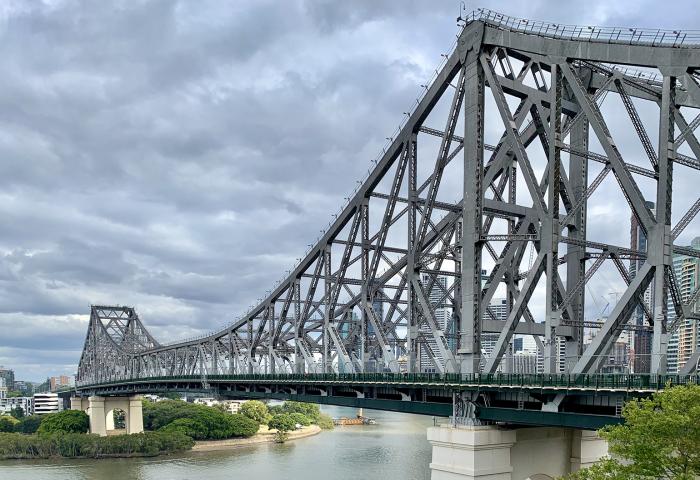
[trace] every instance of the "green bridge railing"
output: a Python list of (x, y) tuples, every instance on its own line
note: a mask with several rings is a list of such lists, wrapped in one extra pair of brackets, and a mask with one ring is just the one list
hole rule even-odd
[(297, 382), (310, 383), (346, 383), (350, 384), (363, 383), (411, 384), (443, 384), (447, 386), (489, 386), (568, 389), (578, 388), (645, 390), (661, 390), (670, 385), (699, 384), (699, 375), (594, 374), (468, 374), (450, 373), (446, 374), (430, 373), (388, 373), (329, 374), (256, 374), (165, 376), (125, 378), (119, 378), (91, 384), (78, 384), (77, 389), (87, 389), (128, 384), (162, 382), (230, 382), (291, 383)]

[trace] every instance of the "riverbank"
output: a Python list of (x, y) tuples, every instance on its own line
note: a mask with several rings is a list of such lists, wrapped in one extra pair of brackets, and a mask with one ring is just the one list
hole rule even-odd
[[(190, 451), (195, 452), (204, 452), (226, 450), (257, 444), (275, 442), (275, 436), (276, 430), (270, 430), (265, 425), (261, 425), (259, 432), (252, 437), (246, 438), (236, 438), (220, 440), (206, 441), (197, 441)], [(287, 441), (295, 440), (319, 434), (322, 430), (318, 425), (310, 425), (288, 433)]]

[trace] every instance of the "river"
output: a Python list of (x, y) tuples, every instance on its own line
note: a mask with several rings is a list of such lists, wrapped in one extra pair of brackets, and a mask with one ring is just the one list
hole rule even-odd
[[(322, 432), (318, 435), (281, 444), (263, 444), (216, 452), (194, 452), (168, 457), (124, 459), (70, 460), (0, 461), (0, 480), (217, 480), (221, 479), (338, 480), (378, 479), (428, 480), (431, 452), (426, 437), (426, 428), (432, 424), (431, 417), (365, 410), (365, 415), (376, 418), (378, 425), (336, 427), (333, 431)], [(332, 416), (355, 416), (356, 410), (339, 407), (322, 407), (322, 411)]]

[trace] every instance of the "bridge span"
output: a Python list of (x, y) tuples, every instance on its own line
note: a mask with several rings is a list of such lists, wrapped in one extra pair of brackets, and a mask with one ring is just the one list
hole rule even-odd
[[(643, 398), (670, 385), (698, 383), (698, 376), (599, 375), (537, 374), (417, 374), (368, 373), (364, 374), (268, 374), (162, 376), (81, 386), (79, 390), (83, 395), (120, 396), (148, 393), (189, 392), (233, 398), (268, 399), (288, 400), (449, 417), (464, 404), (474, 404), (474, 418), (484, 422), (597, 429), (607, 424), (620, 423), (620, 407), (631, 398)], [(556, 410), (546, 409), (553, 402), (558, 402)]]
[[(681, 282), (677, 263), (698, 262), (700, 251), (680, 241), (699, 211), (700, 143), (694, 132), (700, 121), (700, 34), (692, 32), (563, 25), (515, 18), (480, 9), (464, 18), (456, 43), (371, 168), (326, 229), (295, 266), (250, 309), (222, 330), (190, 340), (161, 343), (147, 330), (132, 307), (94, 305), (77, 376), (77, 393), (99, 399), (170, 390), (201, 390), (245, 398), (282, 398), (451, 416), (451, 426), (430, 430), (429, 438), (434, 447), (433, 478), (523, 479), (535, 474), (560, 475), (597, 459), (605, 451), (593, 436), (560, 428), (592, 429), (618, 420), (623, 403), (673, 383), (695, 382), (700, 349), (685, 340), (698, 330), (700, 287)], [(601, 319), (585, 300), (591, 281), (606, 270), (625, 288), (609, 315)], [(537, 375), (520, 374), (510, 359), (515, 336), (532, 336), (538, 352)], [(634, 361), (623, 375), (601, 375), (622, 334), (634, 345)], [(548, 439), (567, 439), (555, 466), (544, 456)], [(548, 471), (526, 470), (527, 458), (541, 458)], [(503, 425), (545, 425), (556, 430), (506, 429)], [(631, 232), (630, 242), (604, 235), (622, 230)], [(542, 455), (524, 454), (523, 445), (540, 445)], [(495, 311), (492, 301), (500, 295), (504, 311)], [(612, 98), (618, 107), (607, 109), (604, 100)]]

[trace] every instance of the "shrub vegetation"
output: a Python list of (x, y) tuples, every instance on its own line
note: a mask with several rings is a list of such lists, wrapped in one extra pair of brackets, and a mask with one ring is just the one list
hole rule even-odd
[(0, 433), (0, 459), (25, 459), (58, 457), (81, 458), (95, 458), (121, 456), (151, 456), (188, 450), (193, 446), (194, 442), (190, 437), (179, 432), (146, 432), (137, 434), (101, 437), (97, 435), (76, 433), (58, 433), (38, 435), (25, 435), (17, 433)]
[(0, 432), (11, 432), (15, 431), (16, 426), (20, 422), (12, 416), (4, 415), (0, 417)]
[(76, 410), (64, 410), (64, 411), (43, 416), (38, 427), (37, 433), (41, 435), (45, 435), (57, 433), (87, 433), (89, 429), (89, 417), (85, 412)]
[(249, 437), (255, 435), (259, 428), (259, 423), (241, 414), (229, 414), (216, 408), (192, 404), (177, 400), (166, 400), (159, 402), (145, 402), (143, 411), (144, 417), (144, 428), (148, 430), (159, 430), (165, 432), (179, 432), (187, 435), (197, 440), (211, 440), (238, 437)]
[(29, 434), (36, 433), (42, 421), (42, 417), (38, 415), (32, 415), (23, 417), (15, 427), (15, 432)]

